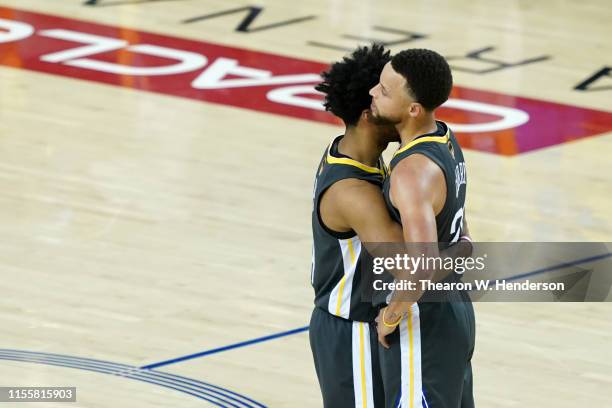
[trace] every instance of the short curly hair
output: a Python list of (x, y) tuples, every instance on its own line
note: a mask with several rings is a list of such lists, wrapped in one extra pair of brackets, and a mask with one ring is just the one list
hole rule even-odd
[(326, 95), (324, 105), (325, 109), (341, 119), (348, 126), (356, 125), (363, 111), (369, 108), (371, 104), (371, 97), (368, 91), (379, 82), (380, 74), (386, 63), (391, 60), (390, 51), (386, 50), (382, 44), (373, 44), (369, 47), (359, 47), (349, 56), (344, 57), (342, 61), (334, 63), (328, 71), (321, 73), (323, 81), (314, 88)]
[(449, 97), (453, 82), (451, 70), (446, 60), (439, 54), (434, 51), (426, 49), (409, 49), (400, 52), (392, 57), (391, 63), (392, 68), (406, 79), (408, 90), (415, 99), (427, 110), (431, 111), (446, 102)]

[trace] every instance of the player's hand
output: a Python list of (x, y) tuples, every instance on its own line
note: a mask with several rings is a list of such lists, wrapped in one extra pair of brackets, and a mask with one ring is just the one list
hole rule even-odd
[(377, 318), (375, 320), (377, 323), (377, 328), (378, 340), (382, 346), (388, 349), (389, 347), (388, 340), (387, 342), (386, 336), (394, 332), (397, 326), (397, 325), (389, 327), (389, 326), (384, 324), (383, 321), (385, 315), (385, 311), (386, 307), (380, 310)]

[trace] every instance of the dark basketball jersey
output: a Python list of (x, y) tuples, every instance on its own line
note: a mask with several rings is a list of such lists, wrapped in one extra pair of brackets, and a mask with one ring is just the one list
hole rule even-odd
[[(475, 325), (473, 308), (467, 291), (444, 291), (432, 301), (431, 293), (426, 291), (418, 303), (413, 304), (407, 318), (402, 320), (398, 329), (388, 337), (389, 349), (379, 346), (381, 369), (385, 392), (386, 408), (401, 406), (452, 408), (474, 408), (471, 362), (475, 341)], [(466, 169), (463, 154), (451, 130), (443, 122), (437, 122), (438, 131), (418, 137), (398, 150), (390, 163), (391, 173), (400, 161), (413, 154), (422, 154), (437, 164), (444, 173), (447, 189), (446, 200), (442, 209), (436, 218), (439, 247), (443, 249), (461, 238), (466, 194)], [(388, 208), (395, 221), (401, 222), (399, 213), (391, 203), (389, 195), (390, 182), (386, 179), (383, 190)], [(457, 281), (461, 276), (453, 272), (443, 281)]]
[[(436, 218), (438, 240), (441, 244), (440, 249), (447, 247), (450, 243), (458, 242), (462, 232), (466, 191), (466, 167), (462, 151), (453, 133), (444, 122), (436, 121), (438, 130), (430, 134), (420, 136), (398, 150), (394, 155), (390, 164), (391, 171), (402, 160), (413, 154), (422, 154), (437, 164), (444, 173), (447, 189), (446, 200), (442, 209)], [(398, 210), (392, 205), (389, 192), (390, 188), (390, 177), (384, 183), (383, 191), (386, 203), (393, 219), (401, 225), (401, 219)]]
[(361, 262), (363, 255), (361, 242), (354, 231), (344, 232), (335, 232), (326, 227), (322, 222), (319, 211), (320, 200), (325, 191), (338, 181), (350, 178), (364, 180), (381, 187), (387, 174), (386, 168), (381, 158), (377, 167), (368, 166), (338, 153), (338, 143), (343, 136), (339, 136), (330, 144), (321, 161), (315, 178), (312, 219), (313, 243), (311, 282), (315, 291), (315, 305), (333, 315), (346, 319), (366, 322), (374, 319), (377, 313), (370, 302), (363, 302), (362, 295)]

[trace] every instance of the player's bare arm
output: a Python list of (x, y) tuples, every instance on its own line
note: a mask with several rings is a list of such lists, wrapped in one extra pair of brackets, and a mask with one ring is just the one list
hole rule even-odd
[(402, 230), (400, 226), (392, 220), (386, 207), (382, 193), (379, 187), (364, 180), (352, 179), (346, 179), (335, 183), (325, 193), (321, 200), (319, 210), (323, 221), (328, 228), (338, 232), (355, 231), (362, 242), (403, 242)]
[[(425, 156), (418, 154), (414, 154), (399, 163), (394, 169), (391, 175), (391, 184), (390, 195), (392, 203), (398, 210), (402, 220), (404, 241), (418, 243), (437, 242), (436, 214), (440, 212), (446, 199), (446, 186), (443, 172), (438, 166)], [(382, 310), (378, 318), (378, 328), (379, 340), (383, 346), (388, 347), (386, 336), (395, 330), (395, 325), (387, 323), (398, 322), (409, 307), (409, 303), (392, 300), (387, 308)], [(428, 257), (439, 257), (438, 245), (423, 245), (419, 252)], [(424, 280), (432, 278), (434, 271), (422, 269), (415, 273), (415, 280)], [(413, 295), (418, 298), (422, 294), (420, 290)]]

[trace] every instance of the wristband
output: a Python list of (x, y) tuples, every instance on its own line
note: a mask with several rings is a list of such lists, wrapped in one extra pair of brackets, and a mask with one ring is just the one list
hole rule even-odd
[(397, 321), (397, 322), (391, 324), (387, 323), (385, 317), (386, 311), (387, 309), (385, 308), (383, 312), (382, 321), (385, 326), (391, 328), (395, 328), (401, 321), (403, 317), (401, 315), (399, 318)]

